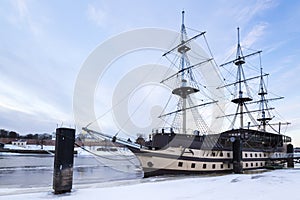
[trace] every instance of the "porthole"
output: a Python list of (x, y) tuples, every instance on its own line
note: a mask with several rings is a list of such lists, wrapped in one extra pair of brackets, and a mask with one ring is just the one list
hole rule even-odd
[(182, 167), (183, 166), (183, 162), (178, 162), (178, 167)]
[(150, 161), (148, 162), (147, 163), (148, 168), (149, 167), (153, 167), (153, 163)]

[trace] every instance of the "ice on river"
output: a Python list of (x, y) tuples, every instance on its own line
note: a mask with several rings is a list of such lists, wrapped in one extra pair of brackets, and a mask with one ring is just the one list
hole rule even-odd
[(300, 184), (300, 168), (293, 169), (285, 169), (259, 173), (253, 174), (231, 174), (219, 176), (210, 176), (164, 177), (118, 181), (112, 182), (91, 184), (79, 185), (73, 185), (73, 189), (71, 193), (59, 195), (54, 195), (52, 189), (48, 187), (38, 188), (7, 189), (3, 188), (0, 189), (0, 199), (13, 199), (15, 200), (22, 199), (90, 199), (88, 200), (97, 199), (126, 199), (130, 200), (141, 199), (146, 200), (161, 199), (165, 200), (184, 199), (200, 199), (213, 200), (217, 199), (228, 200), (236, 199), (245, 200), (264, 200), (268, 199), (277, 200), (287, 199), (287, 197), (291, 199), (300, 199), (300, 194), (297, 192)]

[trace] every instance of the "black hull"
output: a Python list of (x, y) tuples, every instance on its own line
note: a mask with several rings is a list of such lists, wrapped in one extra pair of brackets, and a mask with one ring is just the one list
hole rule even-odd
[[(202, 171), (193, 171), (175, 170), (163, 169), (159, 169), (153, 170), (153, 168), (149, 169), (150, 168), (143, 168), (144, 172), (144, 178), (148, 178), (150, 177), (157, 176), (174, 175), (174, 176), (181, 175), (186, 175), (190, 176), (195, 175), (210, 175), (217, 174), (215, 175), (229, 174), (234, 173), (233, 170), (220, 170)], [(265, 169), (267, 171), (271, 170), (265, 167), (256, 167), (258, 168), (245, 169), (243, 170), (248, 171), (261, 169)], [(282, 169), (281, 167), (280, 169)]]
[(144, 178), (147, 178), (155, 176), (173, 175), (193, 175), (210, 174), (225, 174), (232, 173), (232, 170), (221, 170), (215, 171), (217, 170), (207, 171), (192, 171), (186, 170), (188, 171), (183, 170), (179, 170), (161, 169), (156, 169), (150, 168), (152, 169), (147, 168), (143, 168), (144, 174)]

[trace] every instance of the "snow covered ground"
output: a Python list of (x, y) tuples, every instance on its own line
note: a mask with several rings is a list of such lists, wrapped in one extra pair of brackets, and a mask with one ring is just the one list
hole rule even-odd
[(282, 200), (288, 198), (292, 200), (300, 199), (300, 194), (297, 192), (300, 185), (300, 168), (293, 169), (285, 169), (253, 174), (233, 174), (218, 176), (202, 176), (169, 178), (163, 177), (122, 181), (107, 183), (83, 185), (73, 185), (73, 189), (71, 193), (59, 195), (54, 195), (52, 188), (34, 188), (12, 189), (0, 189), (0, 199), (12, 199), (16, 200), (21, 199), (79, 199), (99, 199), (128, 199), (133, 200), (138, 199), (147, 200), (160, 199), (164, 200), (187, 199), (194, 199), (217, 200), (215, 199), (230, 200), (236, 199), (243, 200)]

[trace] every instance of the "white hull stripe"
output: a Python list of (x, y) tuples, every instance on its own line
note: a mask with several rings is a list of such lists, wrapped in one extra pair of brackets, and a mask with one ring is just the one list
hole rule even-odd
[[(232, 160), (232, 158), (225, 158), (215, 157), (217, 158), (211, 157), (207, 158), (203, 157), (196, 157), (175, 155), (152, 152), (142, 152), (138, 153), (134, 153), (139, 157), (139, 156), (146, 157), (152, 157), (165, 158), (177, 160), (182, 160), (200, 162), (231, 162)], [(244, 158), (241, 160), (246, 161), (266, 161), (270, 159), (266, 157), (264, 158)]]

